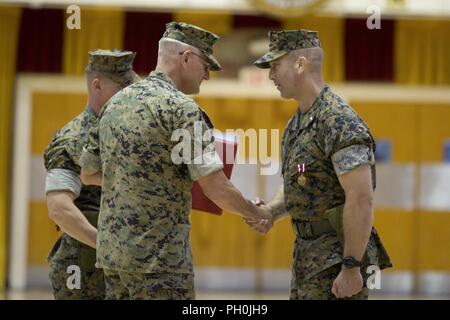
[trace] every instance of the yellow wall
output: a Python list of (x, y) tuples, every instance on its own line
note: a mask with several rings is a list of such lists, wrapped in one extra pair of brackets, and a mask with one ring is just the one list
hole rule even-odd
[[(450, 212), (435, 212), (421, 211), (418, 218), (419, 231), (418, 236), (419, 238), (418, 269), (449, 270), (450, 262)], [(422, 105), (419, 110), (420, 128), (420, 133), (419, 141), (420, 149), (419, 159), (421, 163), (438, 163), (443, 161), (444, 155), (443, 153), (445, 140), (450, 140), (450, 104), (445, 105), (439, 104)]]
[(41, 201), (39, 202), (31, 201), (29, 207), (29, 223), (28, 254), (28, 263), (31, 265), (46, 265), (46, 259), (51, 249), (51, 248), (58, 238), (60, 234), (56, 229), (56, 225), (48, 218), (46, 202)]
[(418, 251), (419, 261), (418, 270), (430, 270), (449, 271), (450, 261), (450, 212), (433, 212), (421, 211), (419, 217), (419, 232), (418, 236), (420, 240)]
[(46, 147), (54, 134), (68, 122), (82, 112), (86, 106), (87, 96), (85, 95), (66, 93), (42, 93), (38, 92), (33, 95), (32, 135), (32, 155), (42, 155)]
[(222, 216), (217, 216), (197, 211), (193, 211), (191, 216), (192, 228), (191, 241), (193, 249), (194, 261), (196, 266), (244, 267), (279, 268), (286, 268), (290, 266), (292, 255), (294, 236), (291, 229), (290, 218), (287, 218), (277, 223), (275, 228), (270, 231), (268, 235), (264, 236), (259, 236), (254, 232), (243, 222), (241, 218), (229, 213), (224, 212)]
[(396, 25), (394, 33), (394, 42), (395, 46), (394, 55), (394, 73), (396, 82), (404, 84), (450, 85), (450, 61), (448, 58), (450, 55), (450, 20), (426, 19), (415, 19), (405, 18), (396, 20)]
[(375, 226), (380, 235), (381, 239), (387, 250), (393, 262), (395, 270), (416, 270), (416, 265), (415, 256), (417, 250), (414, 231), (416, 223), (414, 213), (412, 212), (396, 210), (388, 210), (384, 209), (375, 211)]
[[(440, 104), (425, 104), (411, 103), (369, 102), (353, 101), (352, 105), (367, 123), (376, 139), (389, 139), (392, 144), (392, 162), (399, 164), (412, 163), (418, 165), (429, 163), (440, 163), (443, 159), (444, 141), (450, 138), (450, 105)], [(450, 212), (429, 212), (417, 210), (393, 210), (377, 210), (375, 222), (394, 262), (394, 270), (450, 270), (450, 232)]]
[(190, 10), (180, 10), (173, 13), (173, 21), (186, 22), (197, 26), (217, 34), (219, 36), (224, 36), (232, 31), (232, 22), (233, 17), (231, 12), (198, 11)]
[(441, 162), (443, 159), (443, 150), (444, 140), (450, 140), (450, 104), (445, 105), (439, 104), (428, 104), (422, 106), (419, 111), (420, 127), (420, 131), (421, 133), (419, 142), (420, 148), (420, 161), (429, 163), (430, 162)]
[(14, 83), (16, 60), (16, 54), (21, 13), (21, 8), (17, 7), (0, 6), (0, 37), (2, 45), (0, 47), (0, 132), (0, 291), (4, 289), (5, 284), (7, 259), (7, 238), (8, 240), (7, 227), (9, 225), (8, 216), (9, 207), (8, 202), (10, 196), (9, 191), (9, 174), (11, 165), (10, 161), (10, 157), (12, 146), (11, 125), (12, 127)]
[(326, 82), (337, 82), (345, 80), (345, 43), (344, 39), (345, 35), (345, 19), (342, 17), (333, 17), (329, 16), (325, 17), (309, 16), (298, 18), (288, 18), (284, 19), (282, 28), (286, 30), (302, 29), (306, 29), (318, 31), (320, 40), (321, 46), (326, 54), (324, 54), (323, 77)]
[(370, 102), (352, 101), (351, 105), (367, 123), (373, 135), (377, 139), (387, 139), (391, 141), (392, 145), (392, 161), (395, 163), (410, 163), (418, 160), (418, 151), (417, 153), (419, 132), (418, 105), (409, 103), (376, 102)]
[(124, 20), (125, 14), (120, 8), (113, 8), (105, 9), (104, 7), (100, 9), (92, 8), (82, 8), (81, 30), (64, 28), (63, 55), (63, 73), (83, 75), (88, 59), (87, 51), (98, 49), (119, 48), (123, 47)]

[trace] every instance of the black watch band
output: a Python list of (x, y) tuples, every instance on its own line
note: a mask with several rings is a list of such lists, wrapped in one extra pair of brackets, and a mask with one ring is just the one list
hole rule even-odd
[(361, 267), (362, 265), (362, 263), (351, 256), (348, 256), (343, 259), (343, 263), (342, 264), (347, 268), (352, 269), (350, 268)]

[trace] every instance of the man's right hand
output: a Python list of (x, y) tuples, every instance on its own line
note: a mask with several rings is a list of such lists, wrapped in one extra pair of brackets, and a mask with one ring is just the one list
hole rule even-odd
[(270, 207), (266, 206), (264, 200), (257, 197), (252, 203), (257, 207), (257, 211), (260, 218), (244, 218), (244, 221), (254, 230), (258, 233), (262, 235), (266, 234), (272, 227), (274, 222), (274, 218), (272, 213)]

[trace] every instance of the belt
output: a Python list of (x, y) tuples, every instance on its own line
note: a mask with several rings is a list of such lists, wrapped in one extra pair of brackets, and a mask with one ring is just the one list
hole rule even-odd
[(324, 234), (329, 233), (336, 232), (328, 220), (314, 221), (309, 222), (309, 221), (292, 220), (293, 227), (296, 234), (299, 238), (308, 240), (317, 238)]

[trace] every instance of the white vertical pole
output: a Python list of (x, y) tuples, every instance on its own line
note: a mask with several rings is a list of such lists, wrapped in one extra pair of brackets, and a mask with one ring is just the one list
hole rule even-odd
[(31, 145), (31, 91), (27, 79), (18, 76), (15, 97), (14, 120), (14, 132), (12, 174), (11, 215), (10, 233), (9, 270), (9, 285), (12, 290), (22, 290), (26, 288), (28, 237), (29, 192), (30, 175)]

